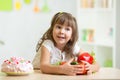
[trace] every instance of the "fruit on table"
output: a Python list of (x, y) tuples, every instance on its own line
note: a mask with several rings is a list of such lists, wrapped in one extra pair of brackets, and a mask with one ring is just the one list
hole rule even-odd
[(94, 62), (94, 58), (91, 54), (87, 52), (85, 52), (81, 53), (78, 57), (77, 62), (86, 61), (91, 64)]
[(92, 50), (92, 52), (88, 53), (90, 52), (84, 52), (80, 54), (77, 58), (77, 61), (78, 65), (81, 65), (83, 69), (82, 73), (78, 73), (76, 74), (81, 75), (84, 74), (82, 75), (87, 74), (87, 71), (85, 69), (85, 63), (81, 61), (86, 61), (91, 64), (93, 64), (95, 61), (95, 54)]

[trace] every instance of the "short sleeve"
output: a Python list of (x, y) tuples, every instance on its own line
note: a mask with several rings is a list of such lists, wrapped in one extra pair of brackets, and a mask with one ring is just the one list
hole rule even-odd
[(47, 48), (49, 52), (51, 51), (53, 46), (53, 42), (50, 40), (46, 40), (42, 43), (42, 47), (43, 46)]

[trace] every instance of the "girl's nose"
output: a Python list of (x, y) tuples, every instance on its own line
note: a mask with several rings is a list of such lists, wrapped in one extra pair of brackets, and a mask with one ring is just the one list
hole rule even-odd
[(60, 33), (64, 33), (65, 31), (66, 30), (62, 29), (61, 28)]

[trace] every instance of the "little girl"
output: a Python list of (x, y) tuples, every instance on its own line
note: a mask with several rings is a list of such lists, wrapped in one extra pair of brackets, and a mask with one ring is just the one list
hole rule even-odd
[[(46, 31), (40, 40), (37, 45), (37, 50), (36, 48), (37, 53), (33, 61), (34, 68), (40, 68), (43, 73), (59, 74), (72, 75), (76, 75), (77, 73), (81, 73), (83, 71), (83, 67), (80, 65), (72, 65), (70, 64), (74, 59), (76, 55), (77, 57), (80, 52), (80, 48), (77, 46), (78, 34), (78, 29), (76, 20), (70, 13), (64, 12), (59, 12), (55, 14), (52, 20), (50, 28)], [(93, 64), (92, 65), (86, 62), (85, 68), (87, 71), (87, 73), (91, 73), (99, 70), (99, 67), (97, 63)], [(62, 65), (54, 65), (61, 61), (65, 61), (66, 63)]]

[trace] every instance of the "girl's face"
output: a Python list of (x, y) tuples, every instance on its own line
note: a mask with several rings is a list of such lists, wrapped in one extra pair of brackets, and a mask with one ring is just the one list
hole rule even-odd
[(56, 47), (60, 49), (60, 48), (63, 49), (67, 42), (71, 39), (72, 33), (72, 28), (69, 26), (57, 24), (56, 23), (53, 29), (53, 39), (55, 40), (56, 46)]

